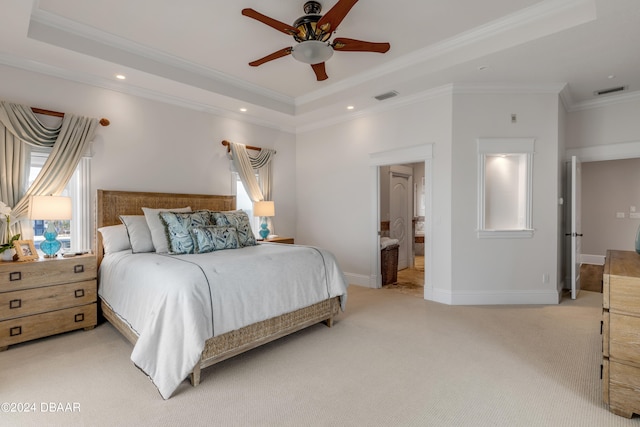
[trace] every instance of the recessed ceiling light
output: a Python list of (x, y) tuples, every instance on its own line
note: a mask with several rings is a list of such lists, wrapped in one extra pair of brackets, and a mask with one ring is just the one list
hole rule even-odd
[(347, 106), (348, 111), (349, 110), (353, 110), (355, 107), (352, 105), (348, 105), (350, 106)]
[(116, 76), (115, 77), (120, 80), (125, 80), (126, 78), (126, 76), (122, 74), (116, 74)]
[(240, 109), (241, 112), (246, 112), (247, 110), (247, 109), (243, 107), (241, 108)]
[(616, 76), (612, 74), (613, 75), (608, 75), (608, 77), (606, 78), (610, 79), (614, 79)]

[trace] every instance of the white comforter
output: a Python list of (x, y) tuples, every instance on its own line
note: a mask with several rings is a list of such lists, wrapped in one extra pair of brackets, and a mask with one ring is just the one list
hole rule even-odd
[(194, 368), (199, 359), (207, 339), (241, 327), (311, 305), (331, 297), (340, 296), (343, 310), (346, 302), (347, 283), (332, 254), (324, 250), (308, 246), (276, 244), (260, 244), (256, 246), (194, 255), (164, 255), (152, 253), (134, 254), (129, 250), (106, 255), (101, 263), (99, 275), (99, 295), (140, 336), (131, 355), (131, 360), (151, 378), (163, 398), (168, 399), (178, 386)]

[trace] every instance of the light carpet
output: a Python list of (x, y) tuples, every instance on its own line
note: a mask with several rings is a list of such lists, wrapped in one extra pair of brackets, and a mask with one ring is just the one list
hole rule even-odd
[[(0, 354), (0, 402), (35, 405), (35, 413), (0, 413), (0, 425), (44, 426), (414, 426), (639, 426), (638, 417), (630, 420), (611, 414), (602, 403), (600, 377), (601, 351), (600, 320), (602, 294), (582, 292), (577, 301), (565, 300), (557, 306), (446, 306), (396, 292), (350, 286), (346, 313), (340, 314), (333, 328), (317, 325), (202, 371), (202, 384), (193, 389), (185, 380), (172, 398), (164, 402), (150, 381), (129, 360), (132, 347), (110, 324), (103, 324), (91, 331), (78, 331), (15, 346)], [(56, 409), (79, 408), (77, 412), (50, 412), (52, 402)]]

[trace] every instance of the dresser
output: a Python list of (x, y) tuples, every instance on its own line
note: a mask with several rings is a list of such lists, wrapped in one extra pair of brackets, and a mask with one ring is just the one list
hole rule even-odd
[(640, 255), (632, 251), (608, 250), (606, 257), (603, 275), (603, 315), (602, 324), (603, 346), (602, 388), (604, 402), (608, 404), (611, 412), (631, 419), (633, 413), (640, 414)]
[(79, 329), (92, 329), (97, 323), (97, 267), (95, 255), (83, 255), (70, 258), (56, 258), (25, 262), (0, 262), (0, 351), (5, 350), (11, 345), (64, 332)]

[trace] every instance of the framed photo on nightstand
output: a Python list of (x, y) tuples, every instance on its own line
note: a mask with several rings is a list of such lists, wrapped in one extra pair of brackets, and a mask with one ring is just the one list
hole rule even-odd
[(26, 261), (35, 260), (39, 259), (39, 255), (36, 250), (33, 240), (18, 240), (14, 242), (14, 248), (15, 248), (18, 261)]

